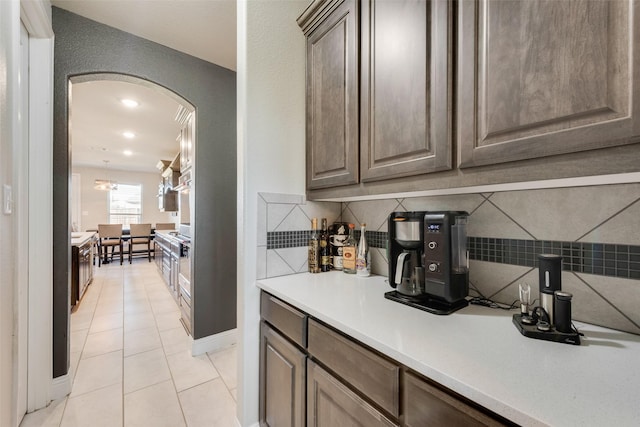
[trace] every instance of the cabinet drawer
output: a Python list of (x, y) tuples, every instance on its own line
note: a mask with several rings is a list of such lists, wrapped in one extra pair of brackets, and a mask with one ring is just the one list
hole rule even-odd
[(405, 425), (409, 427), (416, 427), (430, 425), (441, 425), (467, 427), (492, 426), (500, 426), (509, 425), (491, 417), (465, 402), (433, 385), (420, 377), (406, 371), (403, 376), (403, 392), (404, 398), (403, 409)]
[(261, 300), (261, 317), (285, 335), (303, 348), (307, 346), (307, 315), (291, 306), (262, 291)]
[(382, 408), (395, 417), (399, 417), (399, 366), (330, 329), (311, 319), (309, 323), (308, 352), (314, 357)]

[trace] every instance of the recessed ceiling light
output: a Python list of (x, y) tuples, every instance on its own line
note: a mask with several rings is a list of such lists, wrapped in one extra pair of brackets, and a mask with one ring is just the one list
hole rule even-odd
[(130, 99), (122, 99), (121, 101), (126, 107), (133, 108), (134, 108), (140, 105), (139, 104), (137, 101)]
[(136, 135), (132, 132), (130, 131), (126, 131), (122, 133), (123, 136), (128, 139), (133, 139), (135, 136)]
[(126, 150), (122, 152), (124, 153), (123, 154), (127, 156), (131, 156), (133, 154), (131, 150)]

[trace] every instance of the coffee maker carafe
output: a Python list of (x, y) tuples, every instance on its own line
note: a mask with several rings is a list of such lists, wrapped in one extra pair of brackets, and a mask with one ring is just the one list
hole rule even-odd
[(424, 294), (424, 267), (423, 263), (424, 239), (424, 217), (426, 212), (393, 212), (389, 219), (390, 249), (389, 272), (389, 279), (391, 286), (395, 288), (398, 293), (405, 296), (416, 297)]
[(389, 299), (436, 314), (449, 314), (468, 305), (466, 298), (468, 294), (468, 264), (466, 228), (468, 213), (460, 211), (436, 212), (419, 211), (415, 212), (395, 212), (390, 215), (388, 224), (389, 236), (389, 284), (396, 290), (385, 293), (385, 298)]

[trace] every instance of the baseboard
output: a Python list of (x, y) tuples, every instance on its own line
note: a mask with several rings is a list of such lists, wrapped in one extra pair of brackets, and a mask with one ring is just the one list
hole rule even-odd
[(192, 356), (197, 356), (209, 352), (213, 352), (225, 349), (234, 345), (237, 343), (237, 329), (231, 329), (223, 332), (198, 339), (192, 341)]
[(51, 400), (56, 400), (64, 397), (68, 395), (71, 391), (72, 384), (70, 372), (66, 374), (52, 379), (51, 388)]

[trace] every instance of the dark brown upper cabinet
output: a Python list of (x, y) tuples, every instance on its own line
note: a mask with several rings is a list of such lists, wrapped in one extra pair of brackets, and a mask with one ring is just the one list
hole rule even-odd
[(464, 1), (458, 2), (457, 101), (457, 143), (459, 151), (459, 168), (501, 163), (634, 143), (640, 140), (640, 19), (637, 0), (610, 1), (592, 0), (538, 1)]
[(370, 0), (361, 1), (347, 0), (313, 1), (298, 21), (307, 38), (307, 117), (306, 121), (307, 189), (314, 189), (353, 184), (452, 169), (451, 121), (452, 59), (451, 13), (452, 3), (443, 0), (433, 1), (400, 0), (391, 2)]
[(361, 4), (361, 62), (360, 177), (362, 182), (421, 174), (450, 169), (452, 165), (451, 118), (451, 84), (452, 80), (451, 57), (452, 3), (447, 1), (421, 1), (409, 0), (387, 1), (363, 0)]
[(359, 178), (358, 163), (359, 122), (358, 117), (358, 43), (359, 37), (358, 2), (354, 0), (314, 1), (297, 21), (307, 37), (306, 114), (307, 189), (321, 188), (358, 183)]

